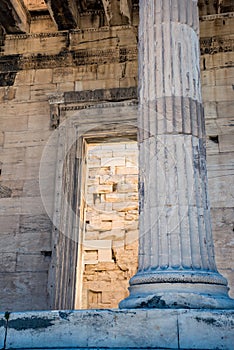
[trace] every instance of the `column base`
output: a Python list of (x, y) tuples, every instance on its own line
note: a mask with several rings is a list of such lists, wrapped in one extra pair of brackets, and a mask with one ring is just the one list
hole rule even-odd
[(192, 272), (180, 272), (139, 273), (130, 280), (130, 296), (120, 302), (119, 307), (121, 309), (140, 308), (156, 308), (163, 309), (170, 308), (177, 309), (181, 308), (188, 309), (234, 309), (234, 300), (229, 297), (227, 283), (226, 279), (218, 273)]

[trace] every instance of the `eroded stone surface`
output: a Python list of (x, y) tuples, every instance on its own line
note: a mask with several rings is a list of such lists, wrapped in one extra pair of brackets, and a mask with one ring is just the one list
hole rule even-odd
[[(28, 34), (5, 35), (5, 30), (0, 27), (0, 116), (1, 124), (0, 139), (1, 185), (8, 187), (8, 198), (1, 198), (0, 221), (1, 240), (0, 249), (2, 254), (0, 299), (2, 311), (8, 306), (17, 310), (48, 307), (47, 290), (47, 273), (45, 269), (50, 258), (42, 255), (41, 251), (49, 253), (51, 245), (49, 232), (40, 217), (46, 214), (40, 198), (39, 178), (38, 174), (40, 161), (45, 144), (60, 120), (67, 118), (81, 110), (85, 105), (105, 102), (99, 100), (102, 89), (102, 96), (111, 102), (106, 112), (112, 118), (112, 102), (116, 102), (118, 95), (124, 103), (136, 98), (137, 72), (137, 34), (138, 16), (137, 1), (133, 1), (132, 22), (133, 26), (122, 26), (123, 22), (129, 24), (127, 16), (116, 26), (108, 27), (105, 13), (96, 8), (97, 1), (87, 1), (87, 11), (82, 4), (81, 30), (65, 31), (57, 31), (57, 26), (49, 15), (44, 0), (28, 0), (24, 2), (31, 12), (31, 24)], [(234, 19), (230, 9), (230, 1), (219, 2), (220, 13), (212, 6), (212, 11), (202, 2), (205, 7), (201, 10), (200, 29), (201, 58), (200, 65), (202, 72), (203, 95), (207, 133), (208, 170), (216, 260), (219, 270), (227, 277), (233, 296), (233, 220), (232, 216), (233, 198), (231, 189), (233, 185), (233, 151), (231, 135), (233, 134), (233, 43), (232, 36)], [(52, 94), (61, 108), (54, 111), (54, 123), (50, 123), (52, 115), (48, 100)], [(56, 156), (52, 151), (48, 173), (53, 174)], [(117, 211), (125, 210), (126, 206), (118, 202), (113, 204)], [(99, 108), (92, 118), (95, 124), (100, 116)], [(177, 99), (174, 110), (179, 111), (183, 105)], [(187, 116), (188, 104), (185, 104), (184, 116)], [(6, 282), (11, 290), (8, 294), (5, 288)], [(120, 108), (121, 113), (126, 109), (126, 105)], [(38, 284), (39, 292), (33, 295)], [(3, 1), (9, 6), (12, 2)], [(64, 92), (67, 100), (64, 105)], [(84, 118), (88, 117), (83, 109)], [(82, 102), (77, 96), (86, 100)], [(33, 273), (29, 274), (32, 265)], [(30, 290), (30, 301), (27, 295)], [(137, 114), (135, 110), (134, 115), (136, 120)], [(167, 112), (172, 115), (170, 108)], [(53, 192), (49, 187), (48, 192)]]
[[(206, 165), (205, 134), (205, 123), (202, 105), (200, 79), (198, 32), (198, 12), (197, 3), (193, 1), (186, 1), (187, 12), (181, 5), (181, 1), (173, 1), (173, 7), (170, 1), (164, 0), (163, 2), (151, 0), (146, 2), (140, 2), (139, 45), (139, 116), (138, 120), (139, 134), (138, 140), (139, 148), (139, 199), (140, 203), (139, 228), (139, 261), (138, 272), (130, 281), (130, 296), (119, 304), (121, 308), (148, 307), (153, 308), (234, 308), (234, 302), (228, 298), (227, 282), (217, 271), (215, 262), (211, 227)], [(220, 151), (225, 150), (225, 142), (229, 137), (219, 136), (223, 141)]]
[(4, 348), (5, 337), (6, 333), (6, 319), (4, 314), (0, 314), (0, 347), (3, 348)]
[(26, 349), (35, 348), (45, 348), (43, 349), (55, 348), (116, 349), (125, 349), (129, 348), (138, 349), (186, 349), (222, 349), (231, 350), (233, 345), (233, 333), (234, 325), (233, 312), (230, 312), (222, 310), (213, 312), (209, 311), (193, 310), (186, 311), (182, 310), (124, 310), (120, 311), (114, 310), (92, 310), (88, 311), (65, 311), (17, 313), (9, 315), (6, 349), (15, 348), (22, 348)]

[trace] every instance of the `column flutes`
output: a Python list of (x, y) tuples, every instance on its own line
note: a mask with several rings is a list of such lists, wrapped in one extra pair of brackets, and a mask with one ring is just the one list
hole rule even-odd
[(227, 280), (217, 272), (215, 264), (207, 189), (204, 117), (201, 96), (199, 57), (198, 15), (197, 0), (140, 0), (139, 49), (139, 115), (138, 119), (139, 169), (140, 224), (139, 253), (139, 266), (137, 274), (130, 280), (130, 296), (119, 304), (121, 308), (140, 307), (177, 307), (207, 308), (234, 307), (228, 296)]

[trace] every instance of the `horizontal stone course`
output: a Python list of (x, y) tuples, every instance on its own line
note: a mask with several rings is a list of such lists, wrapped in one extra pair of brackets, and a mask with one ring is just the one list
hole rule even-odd
[[(188, 349), (221, 349), (232, 350), (234, 339), (234, 315), (232, 311), (179, 310), (148, 310), (144, 309), (138, 310), (113, 310), (54, 311), (34, 312), (23, 312), (10, 314), (7, 326), (6, 349), (37, 349), (69, 349), (73, 348), (92, 349)], [(0, 341), (4, 339), (5, 331), (3, 326), (5, 322), (4, 314), (0, 314)]]

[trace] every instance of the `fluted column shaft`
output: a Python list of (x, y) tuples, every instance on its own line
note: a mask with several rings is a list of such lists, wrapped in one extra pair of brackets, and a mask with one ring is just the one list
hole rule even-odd
[[(138, 121), (139, 131), (138, 139), (140, 156), (139, 161), (140, 232), (139, 251), (139, 268), (137, 274), (130, 280), (130, 297), (121, 302), (120, 307), (211, 307), (220, 307), (220, 300), (228, 300), (226, 281), (216, 270), (211, 230), (209, 207), (207, 195), (207, 183), (204, 120), (201, 96), (199, 59), (198, 10), (196, 0), (140, 0), (139, 49), (139, 117)], [(215, 299), (204, 297), (213, 293), (216, 295)]]
[(139, 135), (140, 157), (140, 187), (145, 190), (142, 199), (140, 222), (141, 227), (140, 242), (140, 262), (139, 271), (150, 269), (184, 268), (189, 269), (193, 268), (215, 270), (214, 256), (211, 237), (207, 198), (204, 138), (204, 120), (202, 112), (199, 65), (198, 18), (196, 1), (188, 0), (159, 0), (148, 2), (141, 7), (140, 48), (141, 55), (139, 64), (140, 98)]

